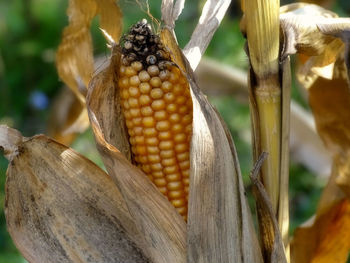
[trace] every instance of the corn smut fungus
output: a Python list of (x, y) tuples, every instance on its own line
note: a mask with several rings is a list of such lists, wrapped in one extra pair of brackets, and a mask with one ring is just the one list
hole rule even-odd
[(160, 41), (159, 36), (153, 33), (148, 21), (144, 19), (131, 27), (130, 31), (123, 37), (121, 65), (119, 69), (119, 84), (123, 112), (125, 117), (133, 156), (137, 165), (169, 200), (186, 221), (189, 187), (190, 157), (190, 142), (192, 130), (192, 103), (188, 81), (177, 65), (171, 61), (171, 57), (169, 52)]

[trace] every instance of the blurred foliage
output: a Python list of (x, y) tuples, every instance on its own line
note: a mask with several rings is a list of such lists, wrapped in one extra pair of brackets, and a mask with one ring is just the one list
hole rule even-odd
[[(67, 23), (66, 11), (68, 0), (11, 0), (13, 1), (0, 1), (0, 123), (19, 129), (26, 137), (45, 132), (50, 103), (62, 85), (58, 78), (55, 67), (55, 51), (59, 43), (62, 30)], [(216, 97), (210, 99), (222, 115), (228, 125), (236, 144), (245, 184), (249, 190), (248, 174), (252, 166), (250, 143), (250, 130), (249, 109), (246, 103), (240, 102), (233, 97)], [(243, 49), (244, 41), (239, 31), (239, 21), (241, 13), (238, 1), (234, 1), (227, 15), (220, 26), (207, 50), (206, 54), (224, 63), (246, 69), (248, 68), (248, 61)], [(292, 231), (314, 213), (322, 187), (325, 183), (299, 165), (291, 165), (290, 191), (291, 195), (291, 227)], [(8, 164), (5, 158), (0, 155), (0, 263), (17, 263), (26, 261), (19, 255), (6, 230), (4, 212), (4, 195), (5, 173)], [(186, 1), (184, 12), (179, 18), (176, 29), (179, 44), (182, 48), (189, 39), (194, 28), (199, 14), (199, 8), (205, 1)], [(88, 130), (75, 141), (72, 147), (103, 167), (102, 161), (96, 151), (91, 130)], [(121, 2), (124, 13), (124, 29), (147, 15), (145, 5), (142, 13), (136, 1), (127, 0)], [(107, 60), (108, 53), (104, 39), (98, 29), (98, 19), (94, 19), (92, 29), (94, 40), (94, 54), (104, 55)], [(334, 10), (344, 17), (350, 12), (350, 3), (346, 0), (339, 0), (334, 6)], [(160, 0), (151, 1), (150, 12), (155, 18), (160, 19)], [(294, 83), (293, 97), (307, 108), (307, 104)], [(280, 1), (284, 4), (291, 1)]]

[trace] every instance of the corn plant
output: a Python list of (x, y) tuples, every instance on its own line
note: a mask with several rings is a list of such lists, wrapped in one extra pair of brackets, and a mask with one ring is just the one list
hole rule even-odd
[[(54, 140), (42, 134), (26, 139), (19, 131), (0, 125), (0, 144), (9, 163), (7, 174), (5, 210), (8, 230), (18, 249), (29, 262), (278, 262), (346, 262), (350, 248), (349, 155), (350, 106), (348, 33), (350, 21), (315, 5), (300, 3), (280, 7), (279, 1), (242, 0), (243, 16), (240, 29), (247, 40), (247, 50), (250, 66), (246, 92), (251, 110), (254, 164), (250, 175), (257, 213), (258, 229), (256, 229), (246, 197), (234, 142), (224, 122), (201, 90), (194, 72), (212, 37), (224, 16), (231, 1), (206, 1), (199, 21), (188, 43), (182, 51), (178, 46), (174, 30), (176, 21), (184, 7), (184, 1), (162, 0), (162, 21), (155, 31), (146, 19), (139, 21), (122, 36), (122, 13), (117, 3), (111, 0), (70, 0), (67, 12), (71, 23), (63, 30), (62, 41), (57, 52), (57, 69), (61, 78), (76, 96), (75, 117), (55, 131)], [(333, 155), (333, 169), (313, 221), (299, 227), (292, 238), (288, 236), (289, 224), (288, 184), (289, 172), (290, 89), (291, 77), (289, 56), (298, 53), (297, 79), (307, 89), (319, 135)], [(68, 146), (75, 136), (90, 125), (93, 131), (96, 145), (106, 168), (106, 172)], [(95, 15), (100, 15), (100, 28), (111, 50), (108, 62), (94, 73), (94, 61), (89, 27)]]

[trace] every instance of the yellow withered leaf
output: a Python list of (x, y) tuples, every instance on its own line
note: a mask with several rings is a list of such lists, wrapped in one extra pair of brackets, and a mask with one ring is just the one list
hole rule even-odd
[[(83, 108), (85, 105), (85, 98), (89, 81), (91, 80), (94, 70), (94, 64), (92, 40), (90, 30), (92, 20), (96, 15), (100, 15), (100, 28), (104, 30), (115, 42), (118, 42), (121, 35), (122, 27), (122, 13), (115, 0), (105, 0), (101, 1), (93, 0), (70, 0), (67, 12), (69, 19), (69, 25), (63, 30), (62, 39), (57, 51), (56, 60), (56, 65), (59, 76), (62, 80), (73, 92), (77, 97), (81, 104), (80, 109), (80, 114), (73, 114), (73, 116), (67, 116), (67, 123), (62, 123), (61, 126), (65, 127), (65, 131), (59, 130), (63, 127), (57, 127), (57, 132), (51, 127), (52, 134), (56, 134), (60, 140), (69, 142), (74, 136), (73, 134), (83, 131), (88, 127), (86, 120), (88, 120), (87, 113)], [(75, 107), (77, 111), (79, 106)]]
[[(304, 225), (297, 229), (292, 244), (292, 261), (300, 263), (307, 262), (346, 262), (350, 249), (350, 237), (349, 233), (350, 221), (350, 157), (350, 93), (348, 77), (348, 56), (344, 45), (348, 45), (347, 32), (350, 20), (337, 18), (334, 15), (330, 16), (314, 17), (312, 25), (307, 26), (310, 34), (306, 34), (302, 37), (308, 40), (309, 49), (296, 48), (297, 52), (304, 56), (304, 63), (298, 73), (298, 78), (303, 87), (307, 88), (309, 95), (309, 102), (315, 119), (317, 130), (326, 147), (331, 153), (333, 157), (333, 165), (331, 178), (321, 197), (315, 217)], [(318, 49), (317, 53), (309, 52)], [(301, 38), (298, 43), (304, 43)], [(313, 43), (312, 39), (319, 39)], [(322, 13), (327, 15), (327, 10)]]
[[(106, 168), (111, 177), (120, 190), (124, 199), (125, 199), (129, 210), (145, 244), (142, 249), (152, 260), (152, 262), (186, 262), (186, 225), (184, 220), (171, 204), (161, 193), (139, 168), (135, 166), (127, 159), (123, 153), (128, 153), (128, 138), (121, 109), (118, 84), (117, 71), (119, 68), (120, 58), (119, 47), (115, 47), (112, 58), (109, 65), (94, 77), (90, 84), (87, 99), (87, 104), (91, 125), (95, 136), (96, 144)], [(120, 151), (115, 147), (119, 147)]]
[(73, 150), (42, 135), (35, 136), (31, 138), (25, 138), (17, 131), (4, 126), (0, 126), (0, 144), (10, 162), (7, 173), (5, 211), (7, 226), (9, 232), (18, 249), (29, 262), (150, 262), (140, 249), (142, 240), (138, 235), (138, 231), (123, 199), (118, 189), (108, 175), (93, 163)]
[[(345, 195), (336, 182), (339, 177), (339, 172), (342, 168), (337, 159), (335, 159), (332, 174), (330, 180), (323, 193), (316, 215), (303, 225), (298, 228), (295, 232), (293, 240), (291, 244), (292, 262), (299, 263), (306, 263), (310, 262), (317, 263), (333, 263), (346, 262), (350, 249), (350, 204), (349, 195)], [(349, 171), (347, 172), (348, 184), (348, 188), (350, 175)], [(345, 162), (344, 164), (348, 166)]]

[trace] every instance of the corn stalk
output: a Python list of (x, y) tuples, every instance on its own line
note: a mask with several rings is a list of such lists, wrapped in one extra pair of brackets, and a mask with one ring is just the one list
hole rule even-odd
[[(253, 148), (254, 158), (255, 162), (262, 152), (267, 152), (269, 155), (261, 170), (261, 179), (271, 202), (272, 209), (278, 221), (279, 227), (285, 246), (288, 244), (288, 184), (289, 162), (288, 148), (289, 134), (289, 104), (290, 100), (288, 87), (290, 82), (289, 63), (288, 59), (282, 62), (282, 67), (279, 62), (280, 60), (279, 53), (280, 47), (279, 24), (279, 0), (269, 1), (245, 0), (243, 6), (245, 13), (245, 18), (249, 57), (251, 65), (249, 80), (250, 90), (250, 102), (252, 121), (253, 139), (254, 143)], [(257, 207), (259, 219), (259, 224), (265, 259), (269, 261), (275, 240), (275, 236), (272, 225), (266, 224), (263, 208), (257, 199)]]

